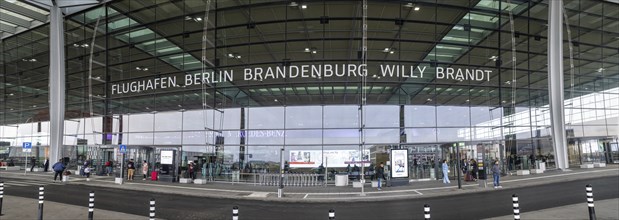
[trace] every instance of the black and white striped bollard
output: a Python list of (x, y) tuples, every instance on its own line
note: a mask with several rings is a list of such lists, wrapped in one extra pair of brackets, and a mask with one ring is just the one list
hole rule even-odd
[(430, 206), (428, 204), (424, 204), (424, 220), (430, 220), (431, 218), (430, 210)]
[(2, 213), (3, 194), (4, 184), (4, 182), (2, 181), (0, 181), (0, 216), (4, 215)]
[(238, 220), (238, 206), (234, 206), (232, 210), (232, 219), (234, 220)]
[(94, 191), (92, 191), (89, 193), (89, 197), (88, 214), (88, 220), (93, 220), (94, 214), (94, 203), (95, 195)]
[(589, 219), (592, 220), (596, 220), (596, 216), (594, 206), (594, 201), (593, 197), (592, 186), (589, 184), (587, 184), (586, 187), (586, 194), (588, 207), (589, 215)]
[(334, 209), (330, 209), (329, 212), (328, 217), (329, 215), (329, 220), (335, 220), (335, 211)]
[(517, 220), (521, 219), (520, 218), (519, 200), (517, 195), (515, 194), (512, 195), (513, 209), (514, 219)]
[(153, 198), (151, 198), (150, 203), (150, 212), (149, 214), (150, 220), (155, 220), (155, 199)]
[(39, 202), (38, 211), (38, 220), (42, 220), (43, 218), (43, 211), (44, 193), (44, 186), (39, 186), (39, 199), (38, 204)]

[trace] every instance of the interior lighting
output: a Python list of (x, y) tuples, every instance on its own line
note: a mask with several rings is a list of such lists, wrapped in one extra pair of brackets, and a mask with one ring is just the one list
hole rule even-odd
[(147, 71), (150, 70), (146, 67), (143, 67), (137, 66), (135, 69), (139, 71)]
[(419, 11), (420, 9), (420, 7), (414, 7), (414, 11)]
[(429, 98), (425, 101), (431, 102), (432, 100), (433, 99)]
[(600, 68), (596, 71), (599, 72), (600, 72), (600, 73), (604, 71), (606, 69), (602, 68)]
[(318, 52), (316, 50), (312, 50), (312, 53), (315, 54)]
[(307, 9), (307, 5), (306, 4), (302, 4), (301, 7), (301, 9)]
[(496, 61), (498, 58), (498, 56), (494, 55), (490, 57), (489, 60), (491, 60)]
[(306, 48), (305, 47), (304, 52), (310, 52), (310, 48)]

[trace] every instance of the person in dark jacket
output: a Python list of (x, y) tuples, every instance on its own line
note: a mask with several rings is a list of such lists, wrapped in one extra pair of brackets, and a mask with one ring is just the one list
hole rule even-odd
[(60, 160), (52, 166), (52, 168), (54, 171), (55, 172), (54, 177), (54, 182), (56, 182), (57, 177), (60, 176), (62, 181), (62, 173), (65, 169), (65, 165), (62, 162), (62, 160)]
[(30, 161), (31, 163), (31, 167), (30, 172), (33, 172), (33, 168), (35, 167), (36, 163), (36, 158), (34, 157), (32, 157)]
[(44, 172), (48, 172), (49, 166), (49, 158), (46, 158), (44, 164)]
[(133, 180), (134, 178), (135, 169), (135, 165), (133, 159), (129, 159), (131, 160), (127, 163), (127, 180)]
[(378, 190), (381, 190), (381, 179), (386, 180), (384, 173), (384, 164), (382, 161), (376, 169), (376, 174), (378, 182)]
[(473, 159), (471, 159), (471, 165), (472, 167), (471, 174), (473, 178), (473, 181), (477, 181), (478, 175), (478, 171), (479, 171), (477, 162)]

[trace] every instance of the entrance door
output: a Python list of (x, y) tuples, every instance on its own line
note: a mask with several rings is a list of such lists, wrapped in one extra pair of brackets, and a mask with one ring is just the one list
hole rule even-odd
[(413, 180), (431, 180), (436, 179), (436, 170), (439, 157), (439, 149), (438, 145), (403, 145), (403, 148), (408, 148), (409, 155), (409, 164), (411, 164), (409, 167), (409, 178)]

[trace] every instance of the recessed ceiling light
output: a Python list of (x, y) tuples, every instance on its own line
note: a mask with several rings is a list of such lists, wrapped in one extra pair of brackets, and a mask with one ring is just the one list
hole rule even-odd
[(307, 5), (306, 4), (302, 4), (304, 5), (301, 5), (302, 10), (303, 9), (307, 9)]
[(420, 7), (416, 7), (415, 6), (414, 11), (419, 11), (420, 9)]
[(306, 52), (310, 52), (310, 48), (305, 48), (304, 51)]

